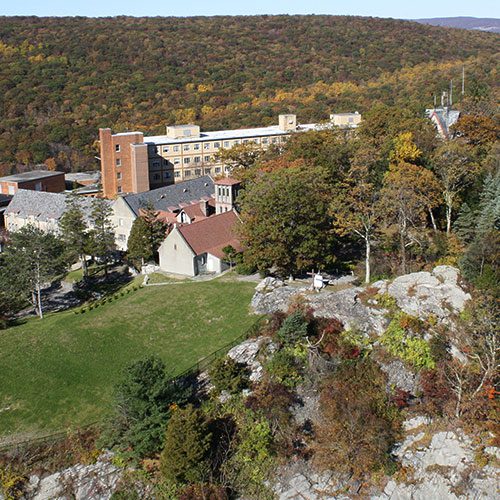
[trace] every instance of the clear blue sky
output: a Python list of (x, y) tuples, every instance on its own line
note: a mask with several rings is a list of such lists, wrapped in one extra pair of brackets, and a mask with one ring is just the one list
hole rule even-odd
[(319, 0), (151, 0), (147, 1), (129, 0), (0, 0), (0, 15), (75, 16), (109, 16), (122, 15), (145, 16), (240, 15), (263, 14), (319, 14), (358, 15), (409, 19), (416, 18), (468, 16), (481, 17), (500, 17), (500, 0)]

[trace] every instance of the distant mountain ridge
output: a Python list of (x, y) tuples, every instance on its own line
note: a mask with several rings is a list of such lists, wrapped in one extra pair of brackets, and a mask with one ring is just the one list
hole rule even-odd
[(423, 24), (427, 24), (436, 26), (440, 26), (473, 30), (485, 31), (495, 33), (500, 33), (500, 19), (496, 18), (486, 18), (464, 17), (448, 17), (444, 18), (439, 18), (417, 19), (413, 21)]

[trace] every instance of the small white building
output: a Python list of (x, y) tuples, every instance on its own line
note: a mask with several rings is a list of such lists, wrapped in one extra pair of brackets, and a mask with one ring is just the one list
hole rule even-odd
[(220, 273), (229, 267), (223, 251), (224, 247), (231, 246), (238, 252), (241, 248), (235, 229), (240, 222), (236, 212), (232, 210), (186, 225), (176, 225), (166, 238), (159, 248), (159, 266), (165, 272), (190, 276), (195, 276), (201, 273)]

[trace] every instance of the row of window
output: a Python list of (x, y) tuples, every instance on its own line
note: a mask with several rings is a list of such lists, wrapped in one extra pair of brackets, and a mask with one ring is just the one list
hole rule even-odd
[[(185, 166), (191, 163), (191, 162), (196, 163), (202, 163), (202, 156), (196, 156), (194, 157), (183, 157), (182, 162)], [(175, 157), (171, 162), (163, 158), (163, 162), (166, 166), (170, 163), (174, 165), (180, 165), (181, 163), (181, 158)], [(152, 167), (160, 167), (162, 160), (156, 159), (151, 162)], [(203, 157), (203, 163), (211, 163), (213, 160), (211, 156), (208, 155)]]
[[(217, 141), (212, 143), (208, 142), (203, 142), (203, 149), (207, 150), (211, 149), (213, 143), (213, 149), (220, 149), (221, 146), (226, 149), (239, 144), (245, 144), (253, 142), (253, 143), (266, 145), (278, 143), (279, 139), (278, 137), (273, 137), (271, 138), (265, 137), (263, 138), (245, 139), (241, 140), (237, 139), (230, 141)], [(163, 146), (157, 146), (156, 150), (159, 155), (162, 150), (163, 153), (176, 152), (181, 152), (181, 145), (165, 145)], [(201, 148), (201, 143), (182, 144), (182, 151), (199, 151)]]

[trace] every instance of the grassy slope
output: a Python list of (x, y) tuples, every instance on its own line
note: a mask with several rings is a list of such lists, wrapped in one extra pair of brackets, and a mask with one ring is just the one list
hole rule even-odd
[(119, 377), (120, 370), (131, 361), (148, 354), (159, 354), (173, 374), (180, 373), (202, 358), (244, 333), (256, 319), (247, 313), (254, 283), (214, 281), (145, 288), (82, 315), (71, 312), (52, 314), (42, 321), (31, 318), (27, 323), (0, 332), (0, 409), (11, 406), (10, 410), (0, 411), (0, 436), (13, 433), (39, 433), (87, 423), (102, 417), (109, 407), (113, 385)]

